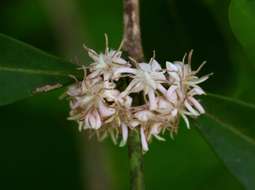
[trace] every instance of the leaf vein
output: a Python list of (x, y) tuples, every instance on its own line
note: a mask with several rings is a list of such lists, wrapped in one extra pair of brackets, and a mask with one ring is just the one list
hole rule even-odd
[(41, 70), (26, 69), (22, 68), (16, 68), (4, 67), (0, 67), (0, 71), (16, 72), (18, 72), (30, 74), (41, 75), (39, 74), (44, 75), (60, 76), (64, 76), (67, 77), (68, 75), (69, 74), (62, 73), (58, 71)]
[(246, 135), (245, 135), (238, 130), (234, 127), (231, 125), (224, 122), (213, 115), (208, 113), (206, 113), (206, 115), (217, 123), (220, 124), (226, 129), (238, 136), (247, 142), (250, 143), (255, 146), (255, 141), (250, 137)]

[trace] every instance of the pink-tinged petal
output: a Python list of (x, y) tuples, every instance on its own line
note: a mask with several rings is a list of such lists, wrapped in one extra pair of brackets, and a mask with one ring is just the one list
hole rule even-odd
[(94, 70), (96, 71), (92, 71), (87, 77), (88, 79), (92, 79), (98, 76), (98, 74), (99, 76), (101, 71), (99, 70)]
[(140, 126), (140, 122), (137, 120), (131, 120), (129, 123), (129, 127), (134, 128), (138, 126), (139, 124)]
[(90, 103), (92, 102), (90, 101), (92, 101), (94, 97), (92, 96), (85, 96), (77, 98), (78, 101), (77, 101), (80, 106), (86, 105)]
[(115, 110), (116, 109), (112, 108), (105, 106), (105, 105), (102, 101), (98, 101), (100, 102), (98, 103), (100, 115), (103, 117), (108, 117), (114, 114), (115, 112)]
[(84, 122), (86, 127), (90, 128), (89, 120), (90, 114), (89, 112), (85, 117)]
[(152, 71), (151, 66), (150, 64), (146, 63), (139, 63), (138, 65), (140, 69), (146, 72), (151, 72)]
[[(167, 100), (175, 105), (176, 105), (178, 101), (178, 96), (179, 96), (180, 97), (183, 95), (180, 96), (179, 95), (180, 91), (177, 86), (174, 85), (170, 87), (167, 91), (166, 95), (165, 95)], [(178, 95), (177, 97), (177, 93), (178, 94)]]
[(149, 90), (148, 94), (149, 100), (149, 104), (150, 110), (155, 110), (157, 106), (156, 98), (155, 95), (154, 90)]
[(144, 133), (144, 129), (141, 127), (140, 127), (141, 141), (143, 151), (145, 151), (145, 152), (149, 150), (146, 138)]
[(162, 82), (166, 81), (166, 78), (163, 72), (153, 72), (151, 73), (150, 74), (151, 78), (159, 82), (164, 83)]
[(171, 98), (172, 96), (176, 96), (176, 92), (175, 92), (178, 87), (175, 85), (173, 85), (170, 87), (169, 88), (167, 91), (167, 96)]
[(127, 61), (121, 58), (117, 57), (113, 57), (112, 60), (113, 63), (122, 64), (123, 65), (127, 63)]
[(157, 88), (162, 94), (166, 95), (167, 91), (163, 85), (159, 84), (157, 84)]
[(158, 99), (158, 108), (161, 109), (168, 110), (172, 108), (171, 104), (166, 100), (164, 98), (160, 97)]
[(177, 69), (177, 71), (182, 73), (183, 75), (182, 71), (183, 73), (184, 67), (184, 63), (180, 61), (175, 61), (173, 62)]
[(201, 104), (193, 97), (190, 97), (188, 98), (189, 100), (200, 113), (203, 114), (205, 113), (205, 111)]
[(163, 137), (159, 136), (160, 131), (161, 129), (160, 130), (161, 123), (154, 123), (151, 128), (150, 135), (151, 136), (152, 135), (157, 139), (161, 141), (165, 141), (165, 139)]
[(146, 85), (153, 89), (156, 89), (156, 83), (154, 79), (152, 78), (150, 73), (146, 72), (144, 72), (143, 75), (144, 79), (142, 80), (146, 81), (145, 87)]
[(114, 68), (113, 71), (113, 76), (119, 76), (121, 74), (125, 74), (123, 73), (127, 74), (131, 74), (135, 75), (137, 73), (137, 69), (126, 67), (121, 67), (117, 68)]
[(120, 144), (120, 148), (121, 147), (125, 146), (126, 143), (128, 138), (128, 128), (126, 124), (122, 123), (121, 125), (122, 135), (122, 140)]
[(76, 84), (69, 86), (68, 89), (67, 94), (70, 96), (77, 96), (81, 94), (82, 92), (80, 88), (80, 85)]
[(104, 88), (107, 89), (112, 89), (116, 87), (116, 84), (112, 82), (110, 82), (107, 80), (105, 81), (104, 82)]
[(101, 127), (102, 123), (99, 113), (96, 111), (93, 112), (93, 113), (95, 120), (95, 124), (94, 129), (99, 129)]
[(190, 83), (191, 85), (198, 84), (199, 84), (207, 80), (209, 77), (207, 74), (206, 76), (204, 76), (198, 79), (191, 81), (187, 82)]
[(142, 110), (144, 111), (140, 111), (136, 113), (135, 114), (134, 116), (139, 120), (143, 122), (147, 122), (153, 115), (152, 112), (151, 112), (147, 110)]
[(190, 126), (189, 121), (186, 115), (182, 113), (181, 114), (181, 115), (188, 129), (190, 129)]
[(194, 95), (201, 95), (205, 94), (204, 90), (200, 87), (196, 85), (195, 85), (193, 89), (192, 88), (191, 93), (192, 97)]
[(93, 129), (95, 129), (97, 124), (96, 121), (95, 116), (93, 114), (89, 114), (88, 119), (88, 126)]
[(129, 96), (125, 96), (127, 97), (124, 97), (123, 105), (126, 107), (130, 107), (132, 105), (132, 101), (133, 99)]
[(194, 116), (198, 116), (199, 114), (188, 102), (186, 99), (184, 102), (184, 104), (188, 111), (194, 115)]
[(166, 64), (166, 66), (167, 70), (172, 72), (173, 71), (177, 72), (178, 70), (178, 68), (172, 63), (167, 61)]
[(105, 90), (104, 93), (103, 97), (107, 99), (107, 101), (115, 101), (118, 97), (120, 94), (121, 93), (117, 90)]
[(154, 59), (153, 59), (151, 63), (152, 72), (153, 71), (158, 71), (162, 70), (162, 69), (159, 63)]
[(103, 76), (104, 81), (107, 81), (111, 79), (112, 75), (112, 73), (110, 72), (105, 72), (104, 71)]
[(174, 72), (168, 72), (169, 75), (171, 79), (175, 82), (179, 82), (181, 79), (178, 73)]
[(178, 113), (178, 110), (177, 109), (173, 109), (171, 112), (171, 115), (174, 117), (176, 117)]

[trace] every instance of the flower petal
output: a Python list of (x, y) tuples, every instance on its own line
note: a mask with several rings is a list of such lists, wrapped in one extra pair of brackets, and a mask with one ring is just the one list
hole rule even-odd
[(189, 121), (186, 115), (182, 113), (181, 114), (182, 118), (183, 118), (185, 123), (186, 123), (187, 128), (190, 129), (190, 126)]
[(128, 138), (128, 128), (126, 124), (122, 123), (121, 125), (122, 133), (122, 140), (119, 146), (121, 147), (125, 146), (126, 143)]
[(139, 63), (138, 66), (140, 69), (146, 72), (151, 72), (152, 70), (151, 65), (147, 63)]
[(152, 71), (158, 71), (162, 70), (162, 69), (159, 63), (154, 59), (153, 59), (151, 63), (151, 67)]
[(115, 112), (115, 110), (116, 109), (112, 108), (105, 106), (105, 105), (102, 101), (98, 101), (100, 102), (98, 103), (100, 115), (103, 117), (108, 117), (114, 114)]
[(143, 127), (140, 127), (141, 142), (143, 151), (145, 151), (145, 152), (149, 150), (147, 141), (145, 136)]
[(135, 117), (139, 120), (143, 122), (147, 122), (153, 115), (152, 112), (151, 112), (147, 110), (142, 110), (144, 111), (140, 111), (136, 113), (135, 112)]
[(155, 110), (157, 106), (157, 104), (155, 95), (154, 90), (149, 90), (148, 94), (149, 100), (150, 111), (151, 110)]
[(194, 116), (198, 116), (199, 114), (188, 102), (186, 99), (184, 102), (184, 104), (188, 111), (194, 115)]
[(201, 104), (193, 97), (190, 97), (188, 98), (189, 100), (200, 113), (203, 114), (205, 113), (205, 111)]

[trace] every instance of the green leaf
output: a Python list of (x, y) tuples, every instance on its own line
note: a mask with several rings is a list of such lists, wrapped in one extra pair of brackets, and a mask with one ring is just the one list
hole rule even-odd
[(230, 23), (232, 30), (236, 37), (242, 45), (254, 64), (255, 64), (255, 57), (254, 53), (255, 43), (255, 21), (254, 23), (255, 17), (255, 0), (232, 0), (229, 9), (229, 17)]
[(64, 85), (68, 84), (74, 80), (68, 75), (77, 75), (78, 73), (75, 65), (71, 63), (62, 60), (53, 56), (47, 54), (37, 49), (18, 41), (4, 35), (0, 34), (0, 101), (0, 105), (9, 104), (27, 97), (31, 96), (36, 93), (41, 92), (47, 91), (47, 89), (55, 88)]
[(209, 94), (208, 96), (204, 97), (203, 102), (205, 106), (206, 110), (206, 114), (198, 118), (194, 123), (198, 128), (201, 133), (214, 150), (223, 161), (232, 174), (244, 185), (245, 189), (249, 189), (253, 190), (255, 187), (255, 122), (254, 118), (255, 116), (255, 105), (250, 104), (240, 101), (216, 95)]

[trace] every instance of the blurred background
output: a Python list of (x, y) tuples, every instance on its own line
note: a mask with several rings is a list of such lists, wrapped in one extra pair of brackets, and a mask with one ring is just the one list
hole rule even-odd
[[(0, 189), (5, 190), (27, 189), (50, 190), (62, 189), (83, 190), (112, 190), (129, 189), (129, 175), (128, 170), (127, 147), (121, 148), (114, 146), (109, 139), (100, 144), (83, 133), (79, 133), (75, 124), (66, 120), (68, 113), (68, 101), (57, 99), (64, 90), (59, 90), (15, 103), (11, 105), (0, 107)], [(234, 35), (229, 22), (229, 12), (230, 0), (141, 0), (141, 27), (144, 50), (147, 60), (152, 56), (152, 51), (156, 49), (156, 58), (161, 62), (177, 60), (181, 60), (185, 52), (194, 49), (192, 66), (196, 69), (204, 60), (208, 62), (200, 74), (215, 73), (203, 86), (208, 92), (226, 95), (251, 102), (255, 102), (255, 93), (252, 87), (254, 79), (254, 60), (241, 45)], [(108, 34), (111, 48), (117, 48), (122, 38), (122, 1), (110, 0), (0, 0), (0, 32), (30, 44), (47, 52), (75, 62), (88, 63), (89, 59), (82, 47), (83, 43), (98, 51), (104, 51), (104, 33)], [(150, 150), (144, 157), (145, 177), (146, 189), (150, 190), (157, 189), (165, 190), (172, 189), (203, 189), (207, 190), (224, 189), (238, 190), (242, 188), (238, 181), (233, 177), (195, 129), (188, 130), (182, 125), (179, 132), (174, 141), (167, 137), (167, 142), (159, 142), (155, 141), (150, 145)]]

